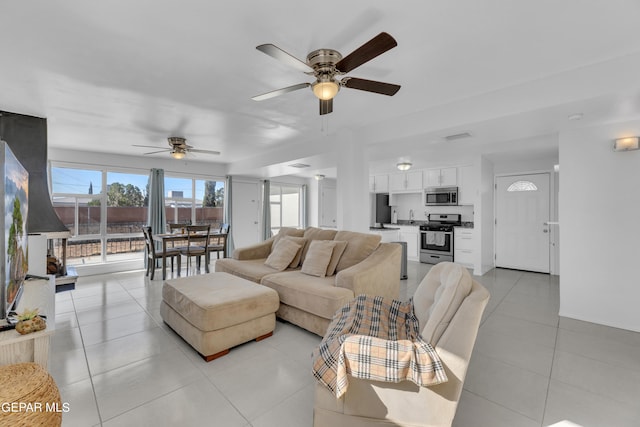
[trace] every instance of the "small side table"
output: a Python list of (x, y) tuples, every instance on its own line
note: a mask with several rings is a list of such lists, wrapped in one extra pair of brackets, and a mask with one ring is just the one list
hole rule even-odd
[(50, 337), (55, 331), (48, 326), (45, 330), (23, 335), (20, 334), (14, 330), (5, 331), (0, 333), (0, 366), (18, 363), (29, 362), (35, 362), (47, 370), (50, 341)]
[(25, 308), (39, 308), (39, 313), (47, 316), (47, 329), (38, 332), (22, 335), (14, 330), (8, 330), (0, 333), (0, 366), (25, 362), (35, 362), (47, 370), (50, 341), (50, 337), (55, 331), (55, 282), (52, 275), (49, 280), (38, 279), (25, 281), (23, 294), (19, 302), (17, 312), (21, 312)]

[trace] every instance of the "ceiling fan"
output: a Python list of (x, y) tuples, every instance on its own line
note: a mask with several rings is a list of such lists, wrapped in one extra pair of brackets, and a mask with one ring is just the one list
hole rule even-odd
[(331, 113), (333, 109), (333, 99), (341, 87), (343, 87), (392, 96), (399, 90), (401, 86), (393, 84), (351, 77), (335, 78), (338, 76), (342, 76), (383, 53), (397, 46), (395, 39), (386, 32), (382, 32), (345, 57), (335, 50), (331, 49), (318, 49), (308, 54), (306, 62), (301, 61), (273, 44), (265, 44), (255, 47), (260, 51), (293, 67), (309, 75), (313, 75), (317, 80), (312, 83), (302, 83), (255, 96), (251, 99), (258, 101), (269, 99), (293, 91), (309, 87), (320, 101), (320, 115)]
[[(169, 137), (168, 141), (170, 148), (167, 148), (155, 151), (144, 153), (142, 154), (147, 155), (154, 154), (162, 152), (170, 152), (170, 155), (175, 159), (180, 159), (184, 158), (187, 153), (202, 153), (206, 154), (219, 155), (220, 153), (219, 151), (196, 149), (193, 147), (186, 144), (186, 139), (182, 137)], [(136, 147), (159, 148), (155, 146), (141, 145), (134, 145)]]

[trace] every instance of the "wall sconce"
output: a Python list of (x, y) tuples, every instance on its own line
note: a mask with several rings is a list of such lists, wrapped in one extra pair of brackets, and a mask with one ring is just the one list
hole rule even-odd
[(397, 164), (397, 168), (401, 171), (405, 171), (409, 170), (412, 166), (412, 163), (408, 162), (402, 162)]
[(325, 175), (321, 174), (317, 174), (313, 177), (318, 181), (320, 181), (324, 179), (325, 177)]
[(627, 151), (636, 150), (640, 149), (640, 137), (628, 137), (626, 138), (615, 139), (613, 147), (614, 151)]

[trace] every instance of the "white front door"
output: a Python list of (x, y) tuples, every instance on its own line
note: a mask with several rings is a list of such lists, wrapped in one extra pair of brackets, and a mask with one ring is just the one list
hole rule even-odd
[(260, 209), (260, 198), (261, 192), (259, 183), (245, 182), (234, 181), (232, 185), (232, 214), (233, 218), (232, 223), (232, 231), (234, 247), (239, 248), (254, 244), (260, 242), (260, 220), (261, 216)]
[(548, 173), (496, 177), (496, 266), (501, 267), (540, 272), (549, 273), (550, 236), (548, 223), (550, 216), (550, 178)]

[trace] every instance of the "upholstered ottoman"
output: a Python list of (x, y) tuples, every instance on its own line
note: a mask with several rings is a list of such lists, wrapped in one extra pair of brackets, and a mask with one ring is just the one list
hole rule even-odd
[(163, 299), (160, 309), (161, 316), (165, 322), (208, 361), (227, 354), (230, 348), (254, 339), (259, 340), (271, 336), (275, 327), (275, 313), (279, 307), (279, 298), (277, 292), (269, 288), (223, 272), (212, 273), (168, 280), (164, 282), (162, 291)]

